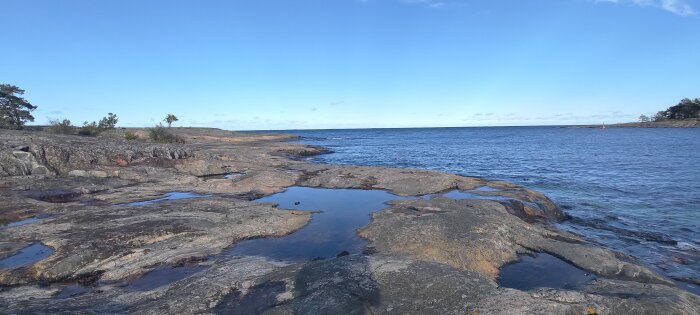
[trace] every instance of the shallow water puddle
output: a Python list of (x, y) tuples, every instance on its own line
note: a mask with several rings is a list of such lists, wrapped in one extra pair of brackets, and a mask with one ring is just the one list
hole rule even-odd
[(528, 290), (542, 287), (572, 289), (585, 284), (595, 279), (596, 277), (577, 267), (549, 254), (544, 253), (540, 253), (533, 256), (522, 256), (520, 260), (514, 263), (502, 267), (499, 275), (498, 282), (499, 286), (523, 290)]
[(472, 191), (487, 192), (497, 192), (502, 191), (499, 189), (484, 185), (472, 190)]
[(292, 187), (283, 192), (256, 200), (260, 202), (268, 202), (277, 203), (280, 209), (299, 210), (318, 210), (323, 212), (314, 214), (310, 222), (303, 228), (287, 236), (276, 238), (262, 238), (243, 241), (224, 251), (223, 256), (262, 256), (276, 259), (293, 261), (335, 257), (341, 254), (360, 254), (367, 242), (356, 235), (355, 231), (369, 223), (371, 213), (388, 207), (386, 202), (392, 200), (407, 199), (379, 190), (332, 189), (300, 187)]
[(232, 179), (243, 175), (246, 173), (238, 172), (229, 172), (231, 173), (216, 174), (201, 176), (199, 177), (205, 180), (220, 179)]
[(54, 251), (52, 248), (45, 245), (39, 242), (37, 242), (20, 250), (15, 254), (4, 259), (0, 260), (0, 269), (13, 269), (30, 265), (50, 256)]
[(22, 220), (9, 223), (4, 226), (9, 227), (13, 227), (20, 226), (28, 224), (30, 224), (42, 221), (47, 219), (51, 217), (51, 215), (43, 214), (45, 215), (40, 215), (32, 217)]
[(142, 206), (154, 204), (166, 201), (188, 199), (209, 197), (209, 195), (200, 194), (196, 193), (188, 192), (172, 192), (164, 195), (163, 197), (155, 199), (143, 201), (134, 202), (121, 204), (117, 204), (117, 206)]
[(175, 267), (169, 266), (160, 266), (138, 278), (131, 281), (127, 284), (128, 288), (139, 291), (147, 291), (155, 289), (186, 278), (190, 276), (206, 269), (206, 268), (202, 266), (186, 265), (184, 266), (179, 266)]

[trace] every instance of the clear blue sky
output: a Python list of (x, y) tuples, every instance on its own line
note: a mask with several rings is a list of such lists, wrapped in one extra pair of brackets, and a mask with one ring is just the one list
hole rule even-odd
[(1, 0), (3, 39), (0, 51), (0, 83), (12, 83), (27, 90), (26, 98), (38, 106), (35, 123), (46, 123), (49, 118), (69, 118), (75, 123), (98, 119), (110, 111), (119, 114), (121, 126), (148, 126), (160, 121), (167, 112), (181, 116), (179, 125), (247, 129), (456, 126), (611, 123), (636, 119), (642, 113), (653, 113), (688, 97), (700, 97), (700, 0), (441, 0), (262, 0), (236, 1), (112, 0)]

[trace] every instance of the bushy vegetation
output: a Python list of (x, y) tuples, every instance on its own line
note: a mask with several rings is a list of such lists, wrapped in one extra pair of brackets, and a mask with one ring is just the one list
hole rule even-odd
[(127, 140), (135, 140), (139, 139), (139, 136), (133, 132), (132, 131), (128, 131), (124, 134), (124, 138)]
[(85, 121), (81, 127), (78, 132), (79, 135), (88, 136), (95, 136), (106, 130), (115, 129), (118, 119), (117, 115), (108, 112), (108, 116), (102, 118), (98, 123), (94, 121), (92, 122)]
[(185, 142), (183, 138), (177, 135), (170, 133), (161, 123), (149, 129), (149, 137), (152, 141), (160, 143), (183, 143)]
[(78, 134), (84, 136), (94, 136), (98, 135), (101, 131), (98, 127), (97, 123), (93, 121), (92, 123), (85, 121), (82, 127), (78, 130)]
[(644, 115), (640, 115), (640, 122), (644, 122), (653, 121), (655, 122), (667, 120), (680, 120), (685, 119), (700, 118), (700, 98), (690, 99), (687, 98), (682, 100), (677, 104), (668, 108), (668, 109), (664, 111), (660, 111), (651, 117)]
[(37, 108), (22, 97), (25, 91), (16, 86), (8, 84), (0, 84), (0, 128), (5, 129), (22, 129), (27, 121), (34, 121), (34, 117), (30, 113)]
[(108, 113), (108, 116), (104, 117), (100, 120), (98, 124), (98, 128), (102, 130), (115, 129), (118, 119), (117, 115), (116, 115), (112, 113)]
[(56, 119), (54, 120), (50, 120), (49, 123), (48, 131), (52, 133), (59, 134), (73, 134), (75, 129), (72, 125), (70, 120), (66, 119), (60, 120)]

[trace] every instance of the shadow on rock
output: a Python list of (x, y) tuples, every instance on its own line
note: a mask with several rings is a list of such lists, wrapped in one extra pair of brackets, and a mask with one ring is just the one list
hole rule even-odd
[(370, 269), (367, 257), (357, 256), (344, 256), (338, 258), (312, 262), (302, 265), (291, 266), (275, 272), (263, 278), (243, 292), (236, 289), (223, 299), (216, 309), (218, 314), (251, 314), (255, 313), (306, 314), (324, 313), (329, 314), (363, 314), (380, 304), (380, 292), (379, 287)]

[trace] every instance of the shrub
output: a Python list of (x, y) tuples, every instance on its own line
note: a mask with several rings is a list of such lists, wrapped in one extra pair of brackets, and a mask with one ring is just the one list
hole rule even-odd
[(108, 116), (102, 118), (98, 123), (94, 121), (90, 123), (86, 121), (83, 125), (78, 132), (79, 135), (88, 136), (95, 136), (106, 130), (111, 129), (115, 129), (118, 119), (116, 115), (112, 113), (108, 113)]
[(49, 132), (57, 134), (72, 134), (74, 130), (74, 128), (72, 125), (70, 120), (66, 119), (61, 120), (55, 119), (57, 120), (50, 120), (49, 122), (49, 126), (48, 128)]
[(149, 137), (152, 141), (160, 143), (183, 143), (185, 142), (183, 138), (179, 136), (173, 134), (167, 131), (167, 128), (160, 124), (154, 127), (149, 129)]
[(133, 132), (132, 131), (128, 131), (124, 134), (124, 138), (127, 140), (135, 140), (139, 139), (139, 136)]
[(102, 131), (98, 126), (96, 122), (88, 123), (86, 120), (83, 124), (83, 126), (79, 129), (78, 133), (79, 135), (88, 136), (95, 136), (99, 134)]

